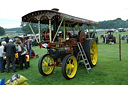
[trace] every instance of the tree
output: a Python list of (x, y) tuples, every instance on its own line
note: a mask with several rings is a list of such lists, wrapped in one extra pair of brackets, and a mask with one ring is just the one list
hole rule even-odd
[(5, 34), (5, 31), (3, 27), (0, 27), (0, 36)]

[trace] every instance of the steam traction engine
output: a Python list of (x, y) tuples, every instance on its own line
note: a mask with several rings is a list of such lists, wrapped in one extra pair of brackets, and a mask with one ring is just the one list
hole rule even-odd
[(116, 37), (112, 35), (114, 34), (111, 34), (115, 31), (110, 30), (108, 31), (107, 31), (106, 44), (110, 44), (108, 43), (112, 42), (116, 43)]
[[(22, 21), (25, 22), (38, 23), (39, 25), (39, 34), (41, 29), (41, 24), (45, 24), (49, 26), (48, 29), (45, 30), (43, 36), (44, 42), (41, 43), (40, 46), (46, 48), (48, 52), (40, 57), (38, 64), (38, 68), (40, 73), (45, 76), (46, 76), (50, 75), (53, 71), (55, 66), (57, 67), (61, 67), (62, 69), (62, 73), (65, 79), (71, 79), (75, 77), (77, 70), (77, 65), (78, 65), (77, 61), (84, 60), (85, 64), (87, 65), (84, 65), (88, 68), (87, 63), (91, 67), (95, 66), (97, 62), (97, 58), (98, 52), (96, 42), (92, 39), (94, 38), (88, 38), (84, 31), (80, 30), (82, 29), (82, 25), (84, 25), (84, 24), (88, 26), (88, 30), (91, 25), (96, 26), (98, 26), (98, 23), (88, 20), (72, 16), (62, 13), (58, 12), (58, 9), (55, 9), (51, 10), (46, 10), (36, 11), (28, 14), (22, 17)], [(86, 56), (87, 58), (87, 59), (85, 58)], [(30, 25), (29, 26), (32, 28)], [(81, 57), (82, 54), (82, 59)], [(40, 38), (39, 40), (41, 40)]]

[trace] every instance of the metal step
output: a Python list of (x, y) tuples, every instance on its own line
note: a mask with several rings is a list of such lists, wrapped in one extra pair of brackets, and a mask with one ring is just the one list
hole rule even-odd
[(77, 45), (79, 49), (79, 50), (77, 57), (78, 60), (78, 57), (82, 57), (82, 58), (84, 62), (84, 64), (88, 73), (89, 73), (89, 70), (92, 70), (87, 58), (84, 50), (80, 42), (78, 42)]
[(86, 68), (89, 70), (91, 70), (91, 68)]
[(86, 63), (86, 65), (89, 65), (89, 63)]
[(86, 58), (82, 60), (84, 60), (84, 61), (88, 59)]

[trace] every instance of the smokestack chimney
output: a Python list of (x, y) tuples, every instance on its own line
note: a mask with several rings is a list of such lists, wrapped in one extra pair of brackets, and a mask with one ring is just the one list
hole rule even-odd
[(60, 9), (54, 8), (51, 10), (58, 12), (59, 10)]

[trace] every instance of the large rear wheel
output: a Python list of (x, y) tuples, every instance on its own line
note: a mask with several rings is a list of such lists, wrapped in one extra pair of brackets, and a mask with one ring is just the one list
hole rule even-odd
[(89, 39), (85, 40), (84, 45), (83, 45), (86, 55), (91, 66), (92, 67), (96, 65), (97, 64), (98, 52), (97, 44), (96, 43), (92, 38), (87, 38)]
[(70, 54), (64, 57), (66, 58), (63, 59), (62, 66), (62, 73), (65, 79), (71, 79), (75, 77), (77, 70), (77, 61), (75, 57), (73, 56), (75, 55)]
[(51, 58), (49, 54), (44, 54), (46, 55), (42, 55), (39, 60), (38, 65), (38, 69), (40, 73), (41, 74), (45, 76), (47, 76), (51, 74), (53, 72), (54, 68), (54, 62), (53, 58)]

